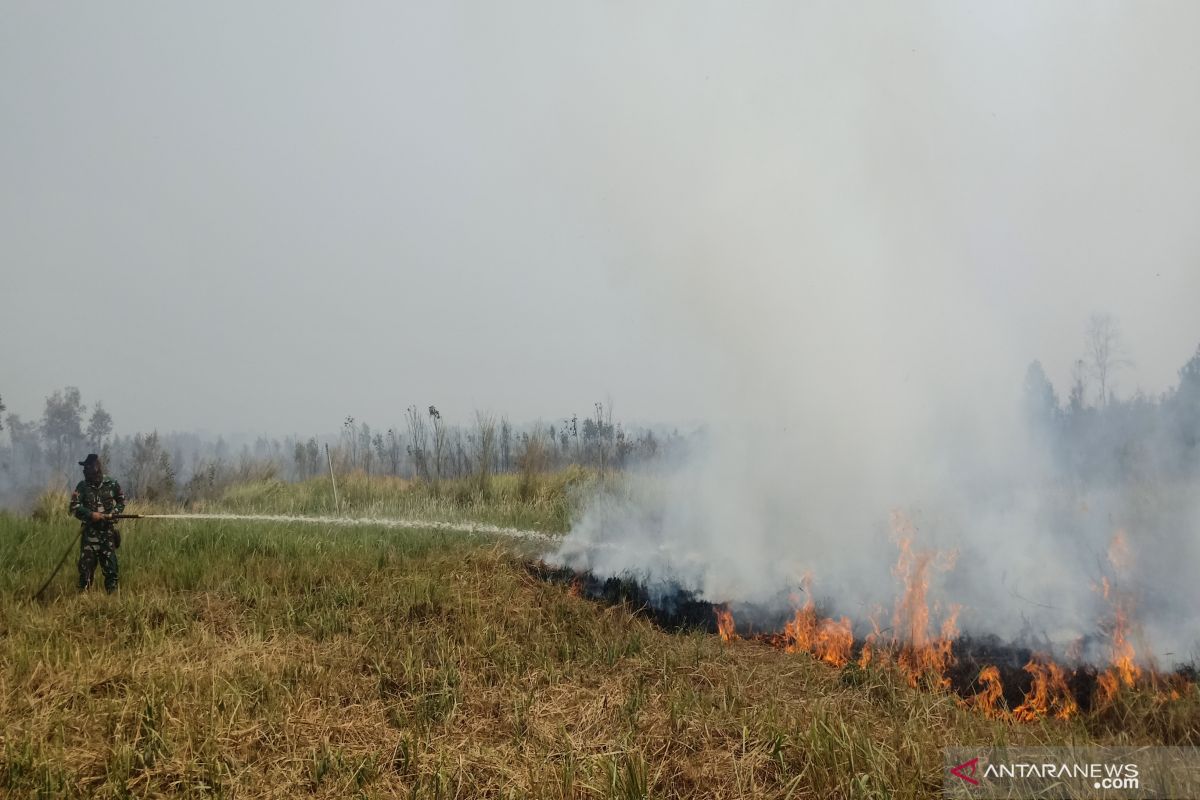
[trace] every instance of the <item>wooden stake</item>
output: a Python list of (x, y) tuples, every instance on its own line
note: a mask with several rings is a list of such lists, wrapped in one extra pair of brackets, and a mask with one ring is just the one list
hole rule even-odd
[(328, 444), (326, 442), (325, 446), (325, 450), (327, 458), (327, 462), (331, 479), (335, 504), (335, 513), (340, 514), (340, 504), (336, 484), (336, 479), (334, 473)]

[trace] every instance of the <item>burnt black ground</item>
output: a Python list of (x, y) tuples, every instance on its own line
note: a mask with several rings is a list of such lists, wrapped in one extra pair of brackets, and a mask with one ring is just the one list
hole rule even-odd
[[(697, 630), (716, 634), (717, 628), (713, 604), (680, 586), (664, 585), (652, 591), (632, 576), (600, 578), (588, 572), (580, 572), (532, 561), (528, 566), (529, 573), (537, 579), (566, 586), (575, 586), (582, 596), (609, 606), (626, 605), (669, 632)], [(1024, 668), (1035, 657), (1036, 649), (1019, 643), (1006, 642), (995, 636), (963, 636), (955, 639), (953, 645), (954, 662), (946, 672), (952, 691), (963, 697), (970, 697), (983, 690), (978, 676), (985, 667), (995, 666), (1000, 676), (1004, 702), (1010, 710), (1020, 705), (1033, 685), (1033, 676)], [(793, 616), (790, 612), (777, 610), (786, 606), (782, 603), (772, 609), (750, 605), (736, 607), (733, 612), (738, 633), (747, 638), (778, 633)], [(1098, 669), (1088, 664), (1067, 665), (1059, 663), (1066, 674), (1067, 687), (1083, 712), (1093, 708), (1098, 686)], [(1183, 665), (1174, 670), (1175, 675), (1190, 682), (1197, 680), (1195, 665)], [(856, 658), (864, 645), (862, 640), (856, 640), (853, 651)]]

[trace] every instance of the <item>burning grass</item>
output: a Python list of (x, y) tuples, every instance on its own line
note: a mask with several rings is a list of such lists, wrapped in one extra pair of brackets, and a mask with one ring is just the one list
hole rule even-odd
[[(935, 795), (941, 783), (940, 747), (984, 743), (1049, 744), (1073, 741), (1198, 743), (1200, 699), (1191, 683), (1171, 703), (1138, 689), (1122, 689), (1110, 704), (1060, 720), (1049, 714), (1019, 725), (1007, 714), (987, 715), (948, 691), (915, 689), (876, 639), (877, 659), (862, 665), (863, 643), (853, 643), (848, 660), (840, 643), (813, 658), (749, 641), (720, 641), (711, 604), (680, 603), (656, 623), (644, 615), (645, 597), (629, 582), (604, 581), (610, 606), (587, 599), (597, 588), (582, 575), (547, 582), (515, 544), (434, 532), (221, 522), (161, 521), (126, 527), (121, 593), (74, 595), (68, 574), (60, 575), (44, 604), (27, 600), (72, 533), (71, 524), (0, 515), (0, 795), (58, 797), (188, 796), (541, 797), (584, 798), (705, 797), (919, 798)], [(826, 621), (812, 608), (791, 636), (840, 638), (840, 621)]]
[[(957, 637), (958, 606), (944, 612), (928, 603), (931, 570), (952, 569), (955, 555), (916, 550), (913, 545), (915, 529), (903, 515), (896, 514), (891, 521), (899, 554), (893, 573), (900, 587), (887, 637), (882, 636), (877, 621), (872, 621), (873, 632), (856, 644), (851, 620), (823, 617), (816, 611), (810, 574), (800, 581), (807, 600), (779, 632), (739, 636), (731, 609), (725, 603), (714, 607), (716, 625), (725, 643), (745, 637), (790, 653), (803, 652), (833, 667), (874, 667), (894, 671), (911, 686), (957, 692), (960, 704), (989, 718), (1028, 723), (1049, 719), (1068, 721), (1090, 711), (1087, 724), (1105, 726), (1119, 718), (1122, 727), (1130, 727), (1129, 704), (1154, 707), (1156, 717), (1175, 721), (1166, 727), (1152, 725), (1157, 742), (1195, 744), (1200, 738), (1200, 716), (1197, 712), (1198, 691), (1193, 671), (1182, 667), (1170, 675), (1139, 665), (1132, 639), (1138, 636), (1133, 595), (1118, 591), (1106, 575), (1099, 589), (1112, 614), (1100, 623), (1110, 642), (1110, 662), (1101, 672), (1086, 664), (1066, 667), (1044, 653), (1032, 652), (994, 640), (983, 642)], [(1131, 557), (1125, 533), (1118, 531), (1109, 549), (1109, 560), (1116, 574), (1127, 572)], [(1019, 657), (1025, 663), (1019, 674), (1011, 665)], [(942, 617), (935, 634), (932, 619)]]
[(543, 566), (533, 570), (540, 578), (571, 586), (571, 594), (636, 609), (668, 631), (704, 630), (716, 634), (723, 643), (764, 647), (783, 653), (798, 654), (842, 671), (844, 680), (854, 682), (866, 672), (884, 676), (909, 688), (942, 695), (973, 713), (1012, 724), (1033, 724), (1051, 721), (1075, 721), (1099, 741), (1171, 744), (1200, 744), (1200, 692), (1192, 669), (1183, 667), (1170, 674), (1143, 672), (1144, 680), (1108, 695), (1103, 685), (1106, 674), (1089, 665), (1065, 666), (1040, 653), (990, 637), (979, 639), (964, 636), (948, 637), (944, 623), (940, 635), (926, 639), (929, 653), (920, 653), (913, 646), (878, 628), (861, 640), (854, 640), (850, 620), (822, 617), (809, 600), (773, 631), (739, 629), (732, 610), (726, 604), (709, 605), (678, 588), (665, 603), (660, 596), (658, 604), (636, 581), (619, 578), (600, 579)]

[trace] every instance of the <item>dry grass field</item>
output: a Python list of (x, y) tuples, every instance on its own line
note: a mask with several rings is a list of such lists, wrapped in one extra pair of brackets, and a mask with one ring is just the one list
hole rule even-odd
[[(0, 514), (0, 795), (16, 797), (155, 797), (669, 798), (680, 797), (921, 798), (938, 794), (942, 778), (941, 747), (991, 743), (1200, 743), (1200, 698), (1195, 689), (1170, 703), (1150, 693), (1128, 692), (1102, 712), (1024, 723), (984, 717), (944, 690), (913, 688), (887, 665), (836, 669), (806, 654), (787, 653), (750, 640), (726, 643), (710, 632), (661, 630), (631, 606), (604, 606), (531, 574), (529, 545), (450, 533), (228, 521), (144, 520), (125, 524), (120, 593), (75, 594), (73, 558), (40, 603), (29, 600), (75, 530), (51, 503), (36, 518)], [(490, 518), (559, 528), (560, 488)], [(297, 503), (253, 504), (254, 487), (241, 490), (243, 510), (297, 510)]]

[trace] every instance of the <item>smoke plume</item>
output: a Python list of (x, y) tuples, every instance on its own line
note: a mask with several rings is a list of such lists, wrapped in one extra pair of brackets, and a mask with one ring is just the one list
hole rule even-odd
[[(784, 605), (808, 574), (824, 607), (862, 622), (896, 597), (896, 519), (915, 531), (913, 545), (943, 554), (946, 569), (932, 569), (930, 597), (946, 606), (962, 603), (961, 630), (1086, 649), (1107, 609), (1105, 582), (1135, 596), (1150, 655), (1177, 662), (1195, 655), (1200, 518), (1194, 455), (1171, 432), (1143, 433), (1085, 384), (1093, 427), (1087, 432), (1034, 426), (1023, 409), (1022, 382), (1033, 359), (1045, 361), (1064, 395), (1091, 310), (1110, 309), (1127, 325), (1125, 343), (1136, 356), (1114, 396), (1129, 399), (1144, 380), (1150, 392), (1166, 391), (1200, 339), (1196, 318), (1172, 293), (1198, 289), (1195, 237), (1181, 223), (1180, 206), (1196, 199), (1200, 164), (1185, 137), (1200, 121), (1196, 103), (1178, 105), (1159, 89), (1200, 68), (1171, 22), (1142, 7), (1114, 6), (1083, 20), (1033, 7), (981, 11), (942, 6), (934, 14), (884, 13), (869, 23), (829, 10), (789, 47), (763, 46), (726, 57), (702, 43), (667, 68), (634, 48), (645, 89), (629, 106), (637, 131), (614, 122), (599, 146), (607, 191), (595, 210), (626, 236), (620, 260), (659, 308), (663, 333), (696, 343), (709, 354), (704, 374), (680, 374), (702, 398), (708, 424), (683, 462), (633, 478), (626, 489), (594, 498), (555, 557), (561, 564), (606, 575), (632, 574), (652, 586), (687, 588), (716, 603)], [(1099, 462), (1117, 457), (1098, 440), (1137, 442), (1142, 450), (1099, 479), (1064, 462), (1063, 453), (1078, 444)], [(665, 90), (681, 71), (713, 78), (693, 95)]]

